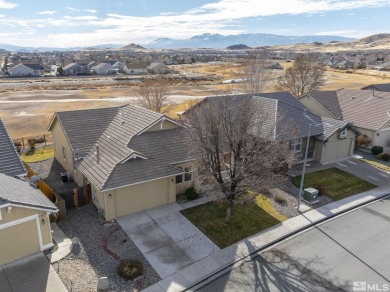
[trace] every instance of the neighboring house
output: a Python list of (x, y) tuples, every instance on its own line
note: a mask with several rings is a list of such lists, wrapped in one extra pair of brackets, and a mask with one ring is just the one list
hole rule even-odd
[(64, 75), (68, 76), (79, 75), (85, 75), (89, 74), (89, 69), (87, 64), (70, 63), (64, 67), (63, 68)]
[(353, 69), (355, 66), (355, 62), (350, 60), (345, 60), (347, 61), (343, 61), (335, 64), (334, 67), (338, 69)]
[(58, 74), (58, 67), (59, 69), (60, 65), (51, 65), (50, 70), (50, 76), (57, 76)]
[(384, 63), (376, 65), (374, 68), (375, 69), (379, 71), (389, 71), (390, 69), (390, 62), (384, 62)]
[(95, 64), (92, 68), (91, 66), (91, 72), (92, 74), (101, 75), (113, 75), (117, 74), (119, 69), (113, 66), (109, 63), (100, 63), (96, 65)]
[(36, 187), (31, 185), (21, 178), (28, 174), (3, 123), (0, 118), (0, 225), (0, 266), (26, 256), (53, 247), (51, 236), (49, 214), (58, 212), (58, 209)]
[(312, 113), (290, 93), (284, 92), (277, 92), (273, 93), (264, 93), (252, 95), (245, 95), (208, 97), (196, 106), (200, 106), (205, 102), (210, 101), (217, 102), (221, 100), (231, 99), (235, 102), (245, 98), (250, 98), (254, 99), (254, 106), (256, 106), (260, 114), (266, 112), (270, 121), (266, 123), (268, 127), (274, 127), (274, 138), (290, 143), (290, 149), (299, 152), (298, 163), (302, 162), (307, 144), (308, 136), (309, 124), (312, 124), (308, 153), (308, 161), (315, 160), (319, 162), (324, 163), (346, 158), (353, 155), (355, 137), (358, 133), (349, 123), (328, 118), (326, 119)]
[(269, 69), (284, 69), (284, 68), (280, 63), (276, 62), (276, 63), (271, 64), (268, 66), (266, 67)]
[(343, 120), (348, 122), (359, 132), (368, 136), (371, 141), (371, 145), (376, 145), (385, 147), (390, 146), (390, 118), (389, 114), (390, 104), (390, 92), (385, 92), (365, 90), (344, 89), (340, 89), (335, 91), (313, 91), (298, 99), (303, 104), (312, 112), (320, 116)]
[(27, 172), (13, 143), (2, 120), (0, 118), (0, 173), (2, 173), (14, 177), (23, 177), (27, 175)]
[(126, 73), (124, 74), (133, 75), (140, 75), (147, 74), (148, 70), (146, 65), (142, 63), (131, 63), (123, 66), (122, 70)]
[(385, 83), (387, 84), (372, 84), (362, 88), (362, 90), (380, 91), (385, 92), (390, 92), (390, 83)]
[[(119, 107), (55, 113), (49, 128), (53, 135), (55, 146), (55, 158), (73, 172), (76, 182), (80, 185), (90, 186), (93, 204), (101, 210), (107, 220), (161, 205), (175, 202), (177, 194), (182, 193), (193, 184), (191, 168), (191, 160), (188, 155), (185, 132), (181, 125), (163, 115), (132, 105)], [(78, 153), (77, 160), (74, 154)]]
[(170, 68), (162, 63), (151, 63), (147, 68), (148, 73), (157, 74), (166, 74), (170, 72)]
[(43, 75), (44, 73), (44, 69), (41, 65), (37, 64), (19, 64), (9, 69), (9, 75), (12, 77), (31, 77), (35, 76), (38, 77)]
[(26, 181), (0, 173), (0, 243), (0, 265), (8, 263), (35, 253), (43, 251), (52, 247), (53, 245), (51, 233), (49, 214), (59, 212), (54, 204), (41, 193), (37, 188)]

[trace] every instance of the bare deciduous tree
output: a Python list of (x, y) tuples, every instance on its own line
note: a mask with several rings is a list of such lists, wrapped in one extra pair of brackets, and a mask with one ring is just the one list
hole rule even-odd
[(294, 63), (291, 67), (287, 69), (284, 75), (278, 78), (277, 88), (283, 90), (287, 90), (293, 95), (297, 97), (303, 96), (312, 90), (319, 89), (325, 82), (325, 65), (321, 63), (321, 62), (315, 54), (310, 53), (298, 55), (295, 59)]
[(266, 103), (262, 104), (250, 97), (225, 96), (221, 97), (208, 98), (188, 111), (186, 115), (190, 147), (196, 160), (196, 170), (197, 176), (201, 184), (205, 181), (212, 182), (222, 190), (228, 202), (227, 219), (230, 219), (234, 200), (240, 191), (253, 190), (261, 190), (275, 183), (280, 182), (286, 179), (287, 166), (295, 159), (295, 155), (289, 148), (289, 144), (278, 138), (275, 139), (276, 120)]
[(145, 108), (155, 112), (162, 113), (166, 112), (171, 104), (168, 99), (170, 92), (170, 88), (168, 82), (158, 81), (160, 82), (146, 80), (141, 86), (136, 89), (135, 94), (136, 95), (138, 104)]
[(240, 71), (240, 75), (244, 81), (240, 84), (239, 88), (243, 93), (249, 94), (262, 93), (271, 80), (272, 71), (269, 67), (269, 62), (265, 54), (258, 54), (250, 56), (243, 64), (243, 67)]

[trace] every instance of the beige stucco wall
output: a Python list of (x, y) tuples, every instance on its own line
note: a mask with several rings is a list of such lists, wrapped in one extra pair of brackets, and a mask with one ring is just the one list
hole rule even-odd
[[(55, 119), (51, 128), (51, 131), (54, 143), (54, 157), (62, 166), (74, 179), (78, 186), (83, 186), (83, 177), (80, 171), (75, 170), (73, 160), (72, 150), (71, 149), (67, 139), (61, 126), (57, 119)], [(64, 160), (62, 147), (65, 147), (65, 158)]]
[(52, 242), (51, 235), (50, 222), (49, 218), (45, 211), (16, 207), (12, 207), (9, 213), (8, 208), (0, 209), (2, 220), (0, 220), (0, 265), (22, 257), (32, 253), (40, 251), (38, 236), (38, 232), (36, 226), (36, 220), (32, 220), (5, 228), (1, 228), (1, 226), (29, 216), (38, 215), (38, 220), (41, 232), (42, 246), (49, 246)]
[(305, 96), (298, 99), (304, 105), (313, 113), (322, 117), (335, 118), (334, 116), (321, 105), (310, 97), (309, 96)]
[(322, 141), (316, 141), (316, 147), (317, 149), (315, 159), (321, 163), (325, 163), (346, 158), (353, 155), (355, 142), (355, 137), (356, 133), (349, 129), (347, 132), (347, 137), (344, 139), (339, 139), (337, 132), (330, 136), (328, 140), (324, 145)]
[(164, 130), (174, 129), (180, 127), (176, 124), (171, 122), (172, 121), (166, 120), (162, 122), (162, 127), (161, 129), (161, 124), (160, 122), (156, 124), (150, 128), (149, 128), (147, 132), (157, 131)]

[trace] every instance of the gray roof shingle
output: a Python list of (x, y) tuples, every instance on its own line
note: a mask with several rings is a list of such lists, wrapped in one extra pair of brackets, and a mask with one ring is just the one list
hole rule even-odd
[(318, 102), (319, 103), (324, 107), (337, 119), (338, 119), (342, 118), (342, 114), (339, 102), (336, 91), (311, 91), (308, 95)]
[(42, 71), (45, 69), (39, 64), (22, 64), (25, 66), (33, 70)]
[(320, 140), (324, 140), (328, 139), (331, 135), (335, 133), (336, 131), (344, 129), (345, 127), (349, 125), (349, 123), (345, 121), (341, 120), (338, 120), (325, 117), (321, 117), (322, 121), (323, 134), (317, 138)]
[(95, 143), (119, 111), (121, 107), (111, 107), (109, 108), (104, 108), (58, 112), (55, 115), (62, 127), (70, 145), (73, 150), (79, 149), (79, 157), (85, 157)]
[(0, 173), (0, 200), (7, 203), (12, 203), (18, 205), (45, 209), (49, 211), (57, 212), (58, 210), (56, 206), (40, 191), (35, 187), (31, 185), (26, 181), (18, 178), (14, 178), (4, 174)]
[(373, 90), (377, 91), (390, 92), (390, 83), (385, 83), (387, 84), (372, 84), (368, 86), (362, 88), (362, 90)]
[[(97, 159), (96, 147), (92, 147), (83, 161), (79, 164), (79, 169), (101, 190), (108, 188), (109, 178), (118, 176), (116, 172), (122, 171), (123, 167), (117, 165), (123, 162), (137, 151), (132, 149), (129, 144), (133, 137), (152, 125), (165, 116), (133, 105), (128, 105), (121, 108), (112, 121), (96, 142), (99, 147), (99, 163)], [(119, 187), (121, 184), (110, 182), (110, 189), (114, 186)], [(134, 180), (128, 179), (124, 184), (126, 185), (131, 184)], [(145, 155), (142, 150), (141, 153)]]
[(13, 143), (2, 120), (0, 118), (0, 172), (10, 176), (19, 176), (27, 174), (27, 172)]

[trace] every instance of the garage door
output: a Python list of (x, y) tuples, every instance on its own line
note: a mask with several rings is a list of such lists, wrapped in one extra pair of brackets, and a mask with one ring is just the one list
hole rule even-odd
[(388, 128), (384, 129), (382, 129), (379, 134), (379, 136), (376, 136), (376, 140), (374, 143), (375, 145), (380, 146), (386, 147), (390, 146), (390, 129)]
[(12, 226), (6, 228), (0, 229), (0, 265), (2, 265), (12, 261), (40, 251), (40, 246), (39, 242), (36, 221), (34, 220), (29, 221)]
[(337, 160), (349, 157), (353, 153), (350, 153), (351, 141), (350, 139), (343, 139), (345, 140), (331, 141), (325, 144), (325, 154), (323, 158), (323, 163)]

